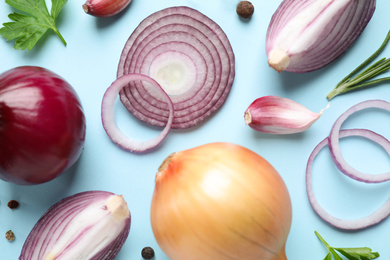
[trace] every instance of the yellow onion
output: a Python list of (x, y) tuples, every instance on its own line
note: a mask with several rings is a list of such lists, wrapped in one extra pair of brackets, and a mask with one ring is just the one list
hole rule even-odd
[(159, 245), (171, 260), (217, 260), (230, 260), (234, 259), (245, 260), (286, 260), (285, 245), (290, 230), (292, 217), (292, 207), (288, 190), (283, 180), (273, 166), (262, 157), (256, 153), (239, 145), (228, 143), (221, 142), (207, 144), (190, 149), (174, 153), (167, 157), (160, 167), (156, 176), (156, 183), (151, 206), (151, 222), (154, 235)]

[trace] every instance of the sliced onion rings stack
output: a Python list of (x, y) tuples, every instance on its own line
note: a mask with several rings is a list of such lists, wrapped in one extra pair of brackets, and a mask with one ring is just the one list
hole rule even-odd
[[(117, 78), (107, 90), (103, 98), (101, 114), (104, 129), (113, 142), (125, 150), (141, 153), (152, 149), (162, 142), (167, 135), (171, 128), (183, 129), (198, 125), (217, 111), (225, 101), (231, 89), (235, 74), (235, 60), (233, 50), (227, 37), (221, 28), (212, 20), (198, 11), (187, 7), (180, 6), (168, 8), (154, 13), (143, 20), (129, 37), (123, 49), (118, 67)], [(155, 126), (164, 127), (163, 131), (157, 136), (149, 141), (141, 142), (126, 137), (117, 126), (115, 121), (114, 106), (118, 93), (124, 106), (137, 118), (147, 123)]]
[[(170, 96), (174, 105), (174, 114), (172, 128), (181, 129), (196, 126), (214, 113), (225, 101), (232, 86), (235, 74), (235, 61), (233, 51), (229, 41), (222, 29), (212, 20), (198, 11), (187, 7), (182, 6), (167, 8), (152, 14), (142, 21), (129, 38), (122, 52), (117, 73), (118, 77), (131, 73), (135, 73), (147, 75), (155, 79), (169, 95), (169, 90), (164, 87), (164, 83), (150, 74), (154, 67), (160, 67), (159, 63), (172, 57), (172, 62), (180, 62), (188, 64), (189, 68), (197, 68), (189, 77), (188, 84), (192, 84), (185, 92)], [(132, 82), (132, 86), (125, 86), (120, 93), (120, 99), (126, 108), (138, 119), (155, 126), (166, 126), (169, 116), (169, 109), (165, 100), (162, 96), (150, 90), (146, 84)]]
[(369, 108), (377, 108), (390, 111), (390, 103), (383, 100), (369, 100), (357, 104), (353, 106), (341, 115), (336, 121), (332, 127), (330, 135), (319, 143), (314, 149), (309, 158), (306, 170), (306, 187), (309, 201), (315, 212), (325, 221), (338, 228), (346, 230), (356, 230), (366, 228), (382, 221), (390, 215), (390, 198), (377, 210), (364, 218), (349, 220), (344, 220), (333, 216), (321, 207), (314, 194), (312, 182), (312, 167), (314, 159), (322, 148), (329, 144), (332, 159), (339, 170), (347, 176), (358, 181), (369, 183), (378, 183), (390, 180), (390, 172), (376, 175), (363, 173), (358, 171), (349, 165), (343, 158), (339, 144), (339, 139), (350, 136), (360, 136), (366, 138), (375, 142), (382, 146), (390, 156), (390, 141), (384, 137), (372, 131), (365, 129), (350, 129), (342, 130), (340, 129), (343, 122), (351, 115), (356, 112)]

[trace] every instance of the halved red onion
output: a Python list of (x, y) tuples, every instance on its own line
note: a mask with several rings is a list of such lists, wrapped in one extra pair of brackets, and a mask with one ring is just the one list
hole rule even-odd
[[(235, 74), (235, 60), (232, 48), (226, 35), (221, 28), (213, 20), (196, 10), (185, 6), (167, 8), (152, 14), (142, 21), (130, 36), (123, 49), (118, 67), (117, 76), (133, 73), (148, 75), (158, 82), (171, 98), (174, 105), (174, 116), (172, 128), (188, 128), (199, 124), (216, 112), (226, 100), (232, 86)], [(145, 122), (157, 126), (165, 126), (168, 121), (170, 110), (163, 97), (142, 83), (132, 83), (120, 91), (120, 98), (125, 107), (135, 116)]]
[[(325, 221), (338, 228), (346, 230), (354, 230), (366, 228), (382, 221), (390, 215), (390, 198), (377, 210), (368, 216), (358, 219), (346, 220), (335, 217), (327, 212), (319, 203), (316, 198), (313, 190), (312, 179), (312, 168), (313, 162), (320, 150), (328, 144), (330, 137), (327, 137), (316, 146), (309, 157), (306, 170), (306, 187), (309, 200), (310, 203), (315, 212)], [(364, 129), (348, 129), (339, 131), (338, 138), (342, 138), (350, 136), (360, 136), (371, 140), (381, 145), (390, 156), (390, 142), (382, 136), (372, 131)]]
[(19, 260), (46, 259), (54, 259), (58, 260), (69, 259), (101, 259), (112, 260), (116, 257), (126, 240), (130, 231), (131, 219), (130, 212), (125, 201), (122, 196), (106, 191), (85, 191), (65, 198), (53, 205), (37, 222), (28, 236), (23, 246)]
[(333, 1), (329, 0), (284, 0), (273, 15), (268, 28), (266, 39), (266, 50), (270, 66), (280, 72), (284, 70), (287, 71), (301, 73), (313, 71), (322, 68), (340, 56), (355, 42), (367, 25), (373, 15), (376, 5), (376, 0), (358, 0), (354, 1), (346, 0)]
[(342, 123), (351, 115), (356, 112), (369, 108), (377, 108), (386, 110), (390, 112), (390, 103), (386, 101), (382, 100), (369, 100), (357, 104), (353, 106), (345, 112), (337, 119), (332, 128), (329, 137), (329, 148), (331, 152), (332, 159), (340, 171), (351, 178), (360, 181), (370, 183), (378, 183), (390, 180), (390, 172), (379, 174), (369, 174), (361, 172), (357, 170), (348, 164), (344, 159), (341, 151), (339, 145), (339, 134)]
[[(145, 152), (154, 148), (162, 142), (170, 131), (173, 121), (173, 114), (174, 110), (172, 102), (170, 98), (157, 82), (148, 76), (139, 74), (126, 74), (116, 79), (106, 91), (103, 97), (101, 112), (102, 123), (105, 130), (110, 139), (120, 147), (131, 152)], [(164, 98), (168, 108), (168, 121), (163, 130), (155, 137), (146, 141), (138, 141), (127, 136), (118, 128), (115, 119), (115, 103), (120, 91), (131, 82), (140, 82), (140, 81), (148, 83), (147, 87), (155, 90), (153, 91), (160, 94), (162, 98)], [(147, 101), (141, 100), (138, 101), (144, 103)], [(130, 86), (131, 88), (135, 86)]]

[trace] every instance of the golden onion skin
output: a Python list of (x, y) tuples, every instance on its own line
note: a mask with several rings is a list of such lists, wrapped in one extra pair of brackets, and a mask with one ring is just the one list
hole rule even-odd
[(290, 230), (292, 217), (292, 206), (288, 190), (283, 180), (273, 166), (262, 157), (251, 150), (235, 144), (221, 142), (208, 144), (172, 154), (162, 163), (156, 176), (156, 183), (151, 206), (151, 223), (155, 238), (161, 248), (171, 260), (219, 259), (264, 260), (286, 260), (285, 245)]

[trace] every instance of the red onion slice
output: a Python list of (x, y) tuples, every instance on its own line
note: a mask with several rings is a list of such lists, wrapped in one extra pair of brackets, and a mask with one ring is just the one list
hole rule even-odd
[[(110, 139), (120, 147), (131, 152), (145, 152), (154, 148), (162, 142), (170, 131), (173, 121), (173, 114), (174, 108), (170, 98), (157, 82), (148, 76), (139, 74), (127, 74), (116, 79), (106, 91), (103, 98), (101, 109), (101, 114), (103, 126)], [(138, 141), (128, 137), (118, 128), (115, 119), (115, 102), (119, 93), (123, 87), (128, 86), (129, 82), (133, 82), (135, 81), (142, 81), (147, 83), (161, 94), (165, 98), (169, 111), (168, 121), (163, 130), (155, 137), (146, 141)]]
[(344, 159), (339, 146), (339, 134), (342, 123), (351, 115), (356, 112), (369, 108), (377, 108), (385, 110), (390, 111), (390, 103), (386, 101), (382, 100), (369, 100), (360, 103), (353, 106), (345, 112), (337, 119), (332, 128), (329, 137), (329, 148), (331, 152), (331, 156), (334, 162), (340, 171), (351, 178), (362, 182), (371, 183), (377, 183), (384, 182), (390, 180), (390, 172), (385, 173), (381, 174), (369, 174), (361, 172), (355, 169), (347, 163)]
[[(216, 112), (226, 100), (232, 86), (235, 74), (235, 61), (233, 51), (229, 41), (222, 29), (212, 20), (198, 11), (184, 6), (166, 8), (152, 14), (142, 21), (133, 32), (126, 43), (119, 62), (117, 74), (118, 77), (130, 73), (145, 74), (157, 81), (170, 96), (174, 105), (174, 116), (172, 128), (188, 128), (199, 124)], [(145, 122), (157, 126), (166, 126), (169, 116), (169, 109), (161, 96), (157, 95), (143, 84), (133, 83), (120, 91), (120, 100), (133, 115)], [(165, 79), (159, 76), (161, 72), (172, 70), (180, 76), (176, 78), (170, 75)], [(176, 87), (173, 91), (170, 86), (170, 79), (186, 82)]]
[[(309, 201), (315, 212), (325, 221), (338, 228), (346, 230), (353, 230), (362, 229), (376, 224), (388, 217), (390, 214), (390, 198), (377, 210), (368, 216), (359, 219), (349, 220), (344, 220), (333, 216), (321, 207), (314, 194), (312, 182), (312, 168), (313, 162), (320, 150), (328, 144), (329, 137), (327, 137), (316, 146), (310, 156), (307, 164), (306, 173), (306, 187)], [(341, 130), (338, 135), (338, 138), (342, 138), (350, 136), (360, 136), (371, 140), (377, 143), (383, 147), (390, 156), (390, 141), (378, 134), (369, 130), (363, 129), (349, 129), (347, 130)]]

